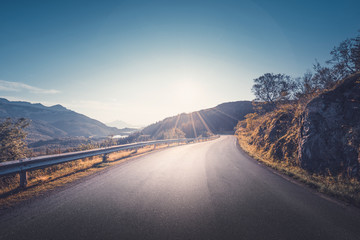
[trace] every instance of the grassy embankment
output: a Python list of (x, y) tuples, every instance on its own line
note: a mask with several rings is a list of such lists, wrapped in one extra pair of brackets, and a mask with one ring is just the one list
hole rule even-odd
[(303, 108), (302, 104), (299, 103), (283, 105), (276, 110), (262, 115), (255, 114), (249, 114), (246, 119), (238, 123), (236, 133), (240, 146), (251, 156), (266, 165), (303, 183), (318, 191), (359, 207), (360, 207), (360, 184), (359, 180), (355, 178), (351, 178), (345, 174), (341, 174), (334, 176), (329, 173), (325, 175), (313, 174), (308, 172), (300, 167), (297, 153), (300, 118)]
[[(23, 190), (18, 188), (19, 184), (19, 175), (17, 174), (10, 176), (0, 177), (0, 209), (9, 207), (21, 201), (29, 199), (35, 196), (39, 196), (48, 191), (64, 185), (86, 176), (99, 172), (107, 167), (112, 166), (130, 159), (134, 157), (139, 156), (154, 150), (154, 145), (139, 148), (137, 151), (131, 150), (120, 151), (110, 154), (106, 162), (104, 163), (101, 156), (97, 156), (78, 160), (66, 163), (56, 165), (43, 169), (28, 172), (28, 183), (27, 188)], [(166, 148), (169, 145), (165, 144), (163, 145), (157, 145), (156, 149)], [(171, 144), (170, 146), (178, 145), (176, 144)]]

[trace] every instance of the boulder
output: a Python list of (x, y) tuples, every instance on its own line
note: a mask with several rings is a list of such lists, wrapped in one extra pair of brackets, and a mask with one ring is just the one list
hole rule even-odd
[(358, 175), (359, 171), (360, 120), (360, 74), (356, 74), (345, 79), (335, 88), (320, 95), (309, 102), (306, 107), (301, 118), (298, 152), (300, 166), (309, 171), (317, 173), (328, 173), (335, 174), (344, 173), (350, 176)]

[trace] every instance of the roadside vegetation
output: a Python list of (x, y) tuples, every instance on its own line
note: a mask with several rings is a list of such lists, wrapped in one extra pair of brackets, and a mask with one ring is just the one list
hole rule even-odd
[(29, 152), (27, 146), (25, 142), (26, 133), (24, 129), (29, 125), (29, 121), (23, 118), (17, 120), (13, 120), (8, 118), (1, 122), (0, 123), (0, 162), (8, 161), (11, 160), (15, 160), (26, 157)]
[[(242, 148), (252, 156), (267, 165), (314, 188), (319, 191), (360, 207), (360, 188), (359, 163), (357, 159), (360, 155), (360, 123), (354, 122), (340, 122), (337, 127), (344, 132), (340, 139), (342, 146), (333, 144), (341, 151), (352, 151), (354, 157), (350, 159), (337, 159), (330, 161), (326, 155), (323, 160), (315, 157), (316, 153), (311, 154), (314, 149), (306, 148), (304, 144), (311, 136), (304, 136), (303, 132), (309, 131), (309, 124), (314, 122), (309, 121), (309, 108), (314, 106), (314, 103), (322, 103), (340, 91), (340, 97), (330, 106), (346, 106), (351, 103), (354, 107), (350, 110), (346, 109), (346, 115), (350, 111), (357, 111), (360, 81), (360, 34), (357, 37), (343, 41), (330, 52), (332, 58), (323, 66), (316, 62), (313, 67), (313, 72), (309, 71), (299, 78), (293, 78), (284, 74), (267, 73), (254, 80), (254, 84), (252, 90), (256, 98), (253, 102), (255, 112), (247, 115), (245, 120), (239, 122), (236, 128), (236, 135)], [(314, 143), (321, 148), (325, 147), (321, 143), (329, 135), (329, 143), (334, 137), (331, 132), (327, 132), (316, 137), (320, 140)], [(313, 157), (313, 165), (304, 161), (304, 151)], [(327, 119), (319, 119), (316, 124), (327, 126)], [(343, 103), (339, 99), (344, 99), (349, 94), (348, 99)], [(331, 149), (317, 149), (324, 151), (334, 151)], [(355, 98), (350, 97), (351, 94), (355, 94)], [(333, 116), (334, 118), (338, 117), (343, 119), (342, 116)], [(357, 112), (352, 112), (355, 116), (357, 116)]]

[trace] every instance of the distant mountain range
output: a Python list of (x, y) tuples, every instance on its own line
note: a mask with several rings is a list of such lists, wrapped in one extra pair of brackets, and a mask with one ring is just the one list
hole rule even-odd
[(133, 129), (137, 129), (141, 128), (140, 126), (136, 126), (125, 122), (120, 120), (115, 120), (117, 121), (111, 121), (113, 122), (106, 123), (106, 125), (111, 127), (115, 127), (119, 129), (126, 129), (124, 128)]
[(109, 124), (123, 128), (109, 127), (101, 122), (70, 110), (60, 105), (56, 105), (49, 107), (43, 105), (39, 103), (33, 104), (28, 102), (10, 101), (0, 97), (0, 119), (11, 118), (26, 118), (31, 120), (31, 124), (26, 130), (28, 133), (27, 141), (30, 143), (51, 141), (54, 139), (67, 139), (77, 137), (105, 137), (111, 135), (126, 135), (131, 134), (127, 141), (135, 141), (151, 139), (156, 139), (179, 138), (184, 137), (189, 138), (221, 133), (232, 133), (239, 120), (243, 120), (246, 114), (253, 112), (253, 107), (250, 101), (241, 101), (224, 103), (212, 108), (202, 110), (190, 113), (183, 113), (176, 116), (170, 117), (150, 125), (141, 130), (130, 128), (131, 125), (121, 121), (116, 121)]
[(190, 113), (183, 113), (176, 116), (170, 117), (144, 128), (141, 132), (137, 133), (137, 140), (178, 138), (183, 137), (190, 138), (202, 136), (207, 136), (212, 134), (227, 133), (234, 133), (234, 128), (237, 124), (239, 120), (243, 120), (245, 115), (254, 111), (251, 101), (238, 101), (236, 102), (230, 102), (221, 104), (215, 107)]
[(49, 107), (47, 107), (39, 103), (33, 104), (28, 102), (12, 101), (2, 98), (0, 98), (0, 119), (9, 118), (26, 118), (31, 120), (31, 125), (27, 128), (28, 134), (27, 141), (32, 142), (42, 140), (49, 140), (54, 138), (71, 137), (76, 137), (81, 136), (88, 137), (92, 136), (99, 137), (122, 134), (122, 131), (114, 127), (109, 127), (101, 122), (70, 110), (60, 105), (56, 105)]

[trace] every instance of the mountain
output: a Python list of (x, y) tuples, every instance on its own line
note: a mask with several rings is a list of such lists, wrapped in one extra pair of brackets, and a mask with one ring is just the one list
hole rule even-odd
[(201, 136), (207, 136), (212, 134), (225, 133), (233, 133), (235, 127), (239, 120), (243, 120), (245, 115), (253, 112), (253, 107), (251, 101), (238, 101), (236, 102), (230, 102), (221, 104), (215, 107), (190, 113), (184, 113), (170, 117), (144, 128), (138, 135), (142, 134), (138, 140), (155, 139), (163, 139), (184, 137), (191, 138)]
[(130, 124), (129, 124), (125, 122), (120, 120), (115, 120), (117, 121), (111, 121), (113, 122), (106, 123), (106, 125), (111, 127), (115, 127), (119, 129), (123, 129), (126, 128), (131, 129), (135, 129), (140, 128), (134, 125)]
[(69, 137), (75, 137), (82, 136), (86, 137), (95, 136), (99, 137), (111, 135), (122, 134), (116, 127), (109, 127), (99, 121), (90, 118), (82, 114), (77, 113), (60, 105), (56, 105), (49, 107), (47, 107), (39, 103), (33, 104), (28, 102), (12, 101), (2, 98), (0, 98), (0, 119), (9, 118), (26, 118), (31, 120), (30, 126), (26, 129), (28, 132), (28, 142), (33, 142), (41, 140), (49, 140), (54, 138)]

